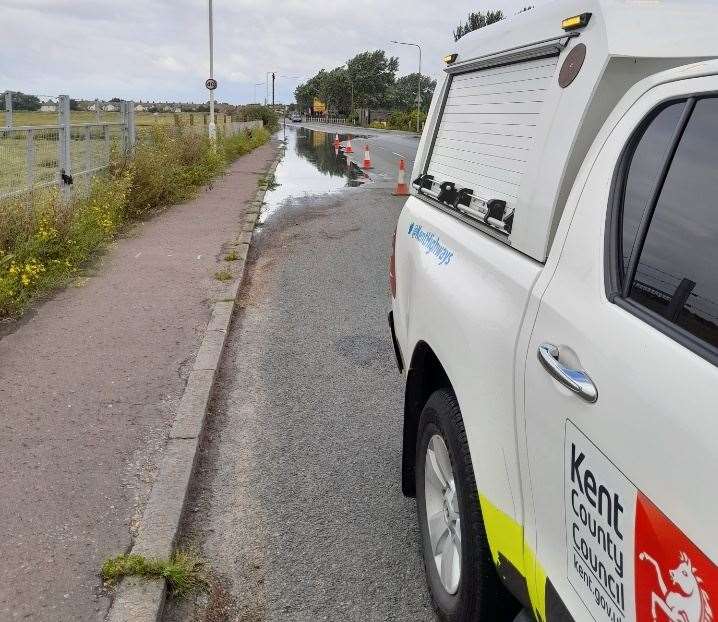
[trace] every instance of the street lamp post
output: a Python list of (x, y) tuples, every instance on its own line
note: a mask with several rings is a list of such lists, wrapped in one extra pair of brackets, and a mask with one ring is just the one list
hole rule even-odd
[(257, 100), (257, 96), (256, 94), (257, 90), (257, 86), (261, 86), (265, 84), (263, 83), (255, 83), (254, 86), (254, 96), (253, 103), (257, 103), (258, 105), (259, 101)]
[[(303, 76), (297, 75), (290, 75), (276, 74), (275, 77), (278, 78), (282, 78), (286, 80), (293, 79), (298, 79), (302, 77)], [(279, 93), (280, 98), (281, 97), (281, 93)]]
[(421, 70), (422, 50), (420, 45), (415, 43), (403, 42), (392, 40), (391, 43), (397, 44), (417, 47), (419, 54), (418, 84), (417, 97), (417, 133), (420, 129), (421, 96)]
[[(209, 108), (210, 106), (209, 117), (208, 132), (210, 140), (215, 143), (216, 139), (216, 130), (214, 108), (214, 89), (209, 89)], [(210, 71), (210, 80), (213, 80), (213, 0), (209, 0), (209, 49)]]

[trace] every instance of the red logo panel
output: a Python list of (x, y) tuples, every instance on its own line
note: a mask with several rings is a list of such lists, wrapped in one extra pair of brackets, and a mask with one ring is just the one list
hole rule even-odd
[(635, 555), (636, 599), (636, 619), (640, 622), (714, 622), (714, 610), (718, 605), (718, 568), (670, 521), (639, 491), (636, 506)]

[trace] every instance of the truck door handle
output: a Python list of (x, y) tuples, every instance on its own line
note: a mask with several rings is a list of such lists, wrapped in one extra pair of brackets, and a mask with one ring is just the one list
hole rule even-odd
[(549, 343), (542, 343), (538, 348), (538, 357), (545, 370), (555, 379), (587, 402), (592, 403), (596, 402), (598, 397), (598, 392), (596, 387), (592, 380), (584, 371), (569, 368), (560, 363), (559, 358), (559, 350), (557, 346)]

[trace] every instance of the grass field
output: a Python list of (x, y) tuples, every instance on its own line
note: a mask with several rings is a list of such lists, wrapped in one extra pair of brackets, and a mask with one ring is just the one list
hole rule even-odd
[[(31, 126), (58, 125), (58, 113), (42, 112), (14, 111), (13, 116), (13, 126)], [(170, 125), (175, 124), (175, 113), (161, 113), (135, 112), (135, 122), (137, 126), (160, 125)], [(89, 111), (70, 111), (70, 124), (78, 124), (97, 123), (96, 113)], [(196, 125), (202, 125), (207, 114), (199, 112), (192, 113), (183, 112), (178, 114), (181, 125), (189, 125), (193, 120)], [(100, 112), (100, 123), (111, 123), (120, 121), (120, 112)], [(224, 122), (224, 115), (217, 115), (217, 124)], [(0, 115), (0, 122), (4, 123), (4, 116)]]

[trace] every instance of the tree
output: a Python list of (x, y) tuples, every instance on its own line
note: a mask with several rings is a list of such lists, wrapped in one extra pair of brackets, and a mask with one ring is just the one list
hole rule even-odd
[(496, 10), (489, 10), (483, 13), (481, 11), (469, 13), (468, 17), (466, 22), (458, 25), (453, 34), (455, 42), (466, 34), (504, 19), (504, 15), (502, 10), (498, 9)]
[(77, 111), (81, 110), (79, 101), (71, 98), (69, 104), (70, 110), (73, 111)]
[(295, 98), (300, 109), (306, 110), (313, 106), (315, 97), (321, 100), (324, 86), (325, 77), (327, 72), (323, 69), (305, 83), (299, 84), (295, 90)]
[(346, 62), (348, 76), (353, 86), (355, 105), (367, 108), (378, 107), (386, 103), (389, 88), (393, 85), (398, 66), (398, 58), (394, 57), (387, 58), (386, 53), (382, 50), (362, 52)]
[(330, 71), (324, 73), (319, 85), (319, 97), (322, 101), (326, 102), (328, 107), (335, 109), (341, 113), (349, 113), (352, 103), (351, 99), (352, 89), (351, 80), (345, 67), (338, 67)]
[(275, 110), (270, 106), (266, 106), (258, 104), (246, 104), (248, 105), (238, 106), (233, 110), (232, 114), (237, 115), (240, 121), (262, 120), (265, 127), (274, 132), (279, 127), (278, 120), (278, 116)]
[[(416, 108), (416, 101), (419, 73), (411, 73), (397, 79), (395, 83), (390, 87), (389, 92), (388, 99), (392, 108), (408, 111)], [(421, 75), (421, 101), (423, 110), (427, 110), (431, 100), (436, 85), (436, 81), (427, 76)]]
[[(40, 109), (41, 105), (39, 98), (33, 95), (28, 95), (21, 92), (12, 92), (12, 105), (14, 110), (36, 111)], [(4, 101), (2, 105), (4, 106)]]

